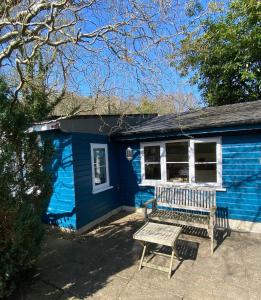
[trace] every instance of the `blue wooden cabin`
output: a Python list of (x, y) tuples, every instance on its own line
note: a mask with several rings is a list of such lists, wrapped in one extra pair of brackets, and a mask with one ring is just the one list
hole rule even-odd
[(77, 230), (81, 232), (90, 228), (111, 215), (121, 210), (140, 210), (144, 202), (153, 197), (155, 185), (160, 183), (179, 186), (207, 186), (217, 190), (217, 221), (221, 227), (225, 224), (232, 229), (248, 231), (261, 232), (261, 101), (253, 102), (206, 108), (175, 115), (174, 114), (161, 116), (151, 115), (126, 115), (123, 121), (121, 116), (83, 116), (38, 124), (34, 126), (34, 130), (38, 131), (52, 139), (56, 152), (52, 163), (53, 181), (53, 191), (45, 216), (45, 221), (64, 228)]

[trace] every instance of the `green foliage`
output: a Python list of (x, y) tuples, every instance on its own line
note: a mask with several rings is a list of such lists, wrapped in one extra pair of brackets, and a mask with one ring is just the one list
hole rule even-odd
[(248, 101), (252, 101), (260, 99), (261, 92), (260, 88), (261, 82), (261, 2), (254, 0), (233, 0), (230, 4), (227, 12), (218, 16), (201, 20), (201, 31), (196, 30), (188, 32), (181, 42), (181, 48), (175, 53), (173, 65), (179, 70), (182, 76), (191, 76), (191, 83), (198, 85), (206, 102), (212, 106)]
[(49, 198), (51, 190), (51, 179), (46, 169), (52, 154), (52, 146), (47, 142), (43, 144), (39, 142), (39, 137), (34, 133), (29, 133), (26, 131), (32, 123), (46, 117), (47, 104), (44, 105), (44, 95), (43, 91), (29, 89), (29, 87), (20, 101), (15, 101), (12, 94), (3, 78), (0, 78), (0, 128), (1, 132), (0, 143), (0, 298), (10, 295), (24, 272), (33, 266), (40, 250), (40, 245), (43, 235), (43, 229), (41, 217), (46, 200)]
[(44, 231), (41, 223), (39, 220), (39, 215), (34, 211), (33, 206), (29, 205), (29, 203), (26, 203), (15, 210), (11, 210), (10, 207), (1, 212), (1, 228), (0, 251), (0, 297), (8, 296), (12, 293), (24, 272), (33, 267), (36, 259), (40, 251), (40, 243), (42, 239)]
[(157, 113), (157, 107), (155, 103), (155, 101), (153, 101), (146, 97), (143, 97), (139, 103), (139, 105), (137, 107), (137, 112), (140, 113)]

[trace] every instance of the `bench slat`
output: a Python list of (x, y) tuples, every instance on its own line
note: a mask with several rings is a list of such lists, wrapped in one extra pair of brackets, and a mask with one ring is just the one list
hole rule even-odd
[(162, 202), (157, 204), (159, 205), (157, 206), (166, 208), (181, 209), (185, 209), (187, 210), (201, 212), (199, 211), (206, 212), (211, 212), (211, 208), (204, 208), (197, 206), (189, 206), (174, 204), (171, 203), (171, 204), (167, 202)]
[(176, 207), (177, 205), (182, 206), (196, 208), (199, 210), (210, 211), (215, 205), (215, 191), (194, 189), (183, 188), (169, 187), (156, 187), (155, 192), (155, 197), (159, 205), (162, 203), (168, 203), (168, 207)]
[(155, 197), (152, 206), (152, 211), (149, 215), (147, 212), (148, 204), (145, 204), (145, 218), (148, 220), (189, 226), (207, 229), (211, 242), (211, 254), (214, 250), (214, 215), (216, 207), (216, 191), (206, 188), (202, 189), (198, 188), (163, 186), (155, 186)]

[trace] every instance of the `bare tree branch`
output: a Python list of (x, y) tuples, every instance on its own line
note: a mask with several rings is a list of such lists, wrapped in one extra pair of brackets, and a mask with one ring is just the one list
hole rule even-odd
[[(173, 45), (178, 41), (178, 36), (184, 32), (184, 27), (179, 18), (184, 10), (186, 0), (151, 0), (147, 1), (133, 0), (47, 0), (4, 0), (0, 7), (0, 69), (18, 74), (11, 79), (14, 83), (16, 100), (19, 98), (19, 93), (26, 83), (26, 69), (32, 62), (39, 51), (45, 52), (45, 63), (49, 70), (54, 69), (49, 78), (50, 90), (54, 91), (60, 86), (61, 94), (65, 93), (63, 88), (69, 86), (69, 80), (73, 84), (79, 85), (79, 78), (73, 78), (73, 73), (84, 74), (86, 80), (89, 79), (96, 63), (97, 70), (106, 65), (110, 64), (117, 65), (120, 70), (132, 68), (135, 79), (139, 84), (143, 83), (146, 72), (153, 72), (156, 84), (159, 72), (156, 66), (155, 58), (162, 62), (166, 56), (166, 49), (172, 50)], [(194, 18), (195, 22), (207, 12), (203, 11)], [(115, 60), (122, 62), (120, 66)], [(103, 73), (104, 77), (108, 79), (107, 75)], [(166, 46), (163, 51), (162, 45)]]

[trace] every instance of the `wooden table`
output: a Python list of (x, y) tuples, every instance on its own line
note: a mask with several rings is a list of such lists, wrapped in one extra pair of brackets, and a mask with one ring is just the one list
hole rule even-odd
[[(148, 222), (133, 235), (133, 238), (141, 242), (143, 246), (143, 250), (139, 267), (139, 271), (144, 266), (162, 271), (167, 272), (169, 278), (171, 277), (173, 261), (175, 255), (179, 259), (177, 254), (175, 245), (178, 238), (183, 228), (172, 225), (167, 225), (158, 223)], [(149, 251), (155, 255), (167, 256), (171, 259), (169, 268), (165, 267), (159, 266), (144, 260), (147, 248), (150, 243), (162, 245), (171, 247), (172, 251), (171, 255), (163, 253), (156, 251)]]

